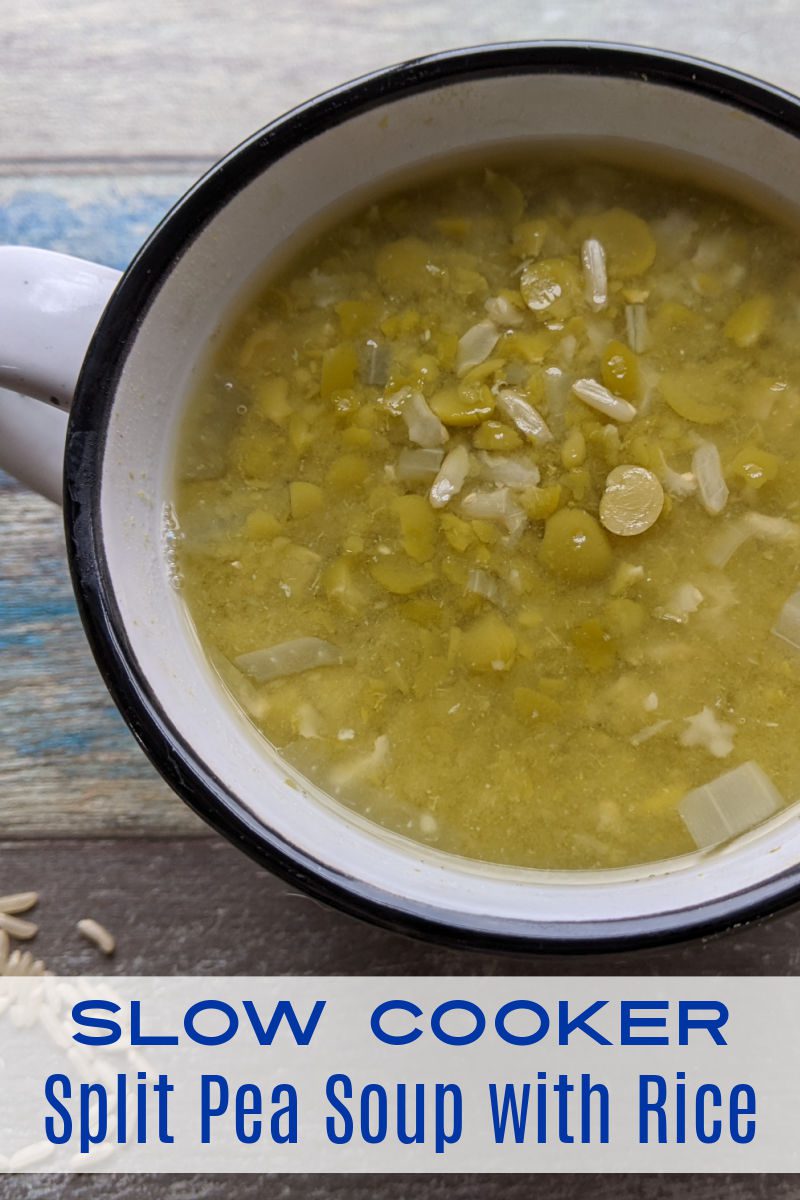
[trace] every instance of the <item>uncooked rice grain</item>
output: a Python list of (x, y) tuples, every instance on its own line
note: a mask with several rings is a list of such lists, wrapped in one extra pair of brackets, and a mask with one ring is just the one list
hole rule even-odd
[(29, 951), (17, 949), (12, 950), (5, 964), (0, 967), (0, 974), (7, 976), (16, 976), (20, 977), (44, 975), (46, 973), (43, 963), (39, 960), (35, 960)]
[(115, 1147), (111, 1144), (106, 1142), (96, 1146), (86, 1153), (80, 1151), (71, 1157), (68, 1164), (70, 1168), (84, 1172), (90, 1171), (93, 1167), (105, 1161), (114, 1153)]
[(27, 912), (37, 904), (39, 899), (39, 894), (34, 891), (29, 891), (0, 896), (0, 913), (8, 915), (15, 915)]
[(11, 1172), (20, 1171), (40, 1163), (48, 1159), (55, 1150), (55, 1145), (47, 1141), (42, 1140), (19, 1150), (10, 1156), (9, 1167)]
[[(46, 976), (24, 994), (26, 1002), (7, 991), (0, 996), (0, 1016), (14, 1029), (27, 1028), (38, 1022), (43, 1032), (65, 1056), (79, 1074), (82, 1082), (103, 1081), (109, 1088), (117, 1075), (114, 1065), (72, 1045), (71, 1030), (65, 1018), (64, 1010), (70, 1011), (74, 1002), (82, 996), (88, 998), (99, 994), (121, 1004), (121, 999), (109, 988), (98, 989), (90, 980), (57, 981), (29, 951), (18, 948), (11, 949), (11, 937), (4, 927), (0, 932), (0, 976)], [(17, 1150), (10, 1155), (0, 1154), (0, 1175), (12, 1171), (36, 1170), (55, 1152), (55, 1145), (41, 1140)], [(89, 1155), (75, 1155), (68, 1161), (70, 1169), (91, 1170), (111, 1156), (116, 1148), (107, 1142), (93, 1148)], [(93, 920), (80, 922), (81, 931), (97, 944), (100, 937), (104, 948), (114, 941), (108, 931)], [(89, 1123), (96, 1127), (99, 1117), (99, 1105), (95, 1096), (89, 1107)], [(146, 1061), (138, 1054), (135, 1064), (147, 1073), (148, 1078), (156, 1078)], [(124, 1045), (119, 1048), (131, 1055)]]
[(109, 930), (93, 919), (89, 918), (80, 920), (77, 924), (77, 928), (87, 939), (95, 944), (104, 954), (109, 955), (113, 954), (116, 944), (115, 938)]
[(30, 940), (36, 936), (38, 932), (38, 926), (34, 923), (6, 913), (0, 912), (0, 930), (4, 930), (10, 936), (18, 940)]

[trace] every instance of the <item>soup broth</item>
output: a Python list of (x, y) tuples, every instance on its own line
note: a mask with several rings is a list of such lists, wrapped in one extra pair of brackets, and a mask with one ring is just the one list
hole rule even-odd
[(688, 180), (628, 165), (530, 152), (496, 166), (451, 171), (375, 199), (322, 235), (265, 285), (222, 338), (192, 397), (179, 445), (175, 501), (179, 582), (198, 635), (230, 692), (280, 754), (340, 801), (410, 838), (475, 859), (547, 868), (608, 868), (672, 856), (735, 835), (797, 797), (800, 786), (800, 600), (796, 598), (800, 541), (800, 263), (797, 234), (764, 213)]

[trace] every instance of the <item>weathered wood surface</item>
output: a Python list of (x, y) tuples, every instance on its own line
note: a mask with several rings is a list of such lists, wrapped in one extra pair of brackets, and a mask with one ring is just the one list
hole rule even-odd
[[(32, 948), (58, 973), (205, 974), (433, 974), (518, 976), (523, 993), (534, 995), (537, 976), (603, 973), (643, 975), (796, 974), (800, 965), (800, 914), (713, 940), (602, 958), (516, 957), (452, 951), (378, 930), (318, 905), (269, 876), (220, 839), (139, 839), (0, 842), (3, 889), (42, 888), (42, 900), (34, 914), (42, 929)], [(532, 1180), (518, 1176), (386, 1177), (329, 1176), (281, 1177), (268, 1181), (256, 1177), (114, 1176), (112, 1193), (120, 1200), (259, 1200), (265, 1196), (294, 1200), (442, 1200), (446, 1197), (461, 1200), (569, 1200), (587, 1195), (599, 1200), (791, 1200), (800, 1195), (800, 1182), (792, 1176), (547, 1176)], [(108, 1178), (37, 1176), (0, 1180), (1, 1200), (106, 1200), (111, 1191)], [(117, 954), (109, 962), (79, 936), (74, 924), (86, 914), (108, 923), (118, 939)]]
[[(272, 877), (223, 840), (215, 839), (154, 838), (0, 841), (2, 890), (41, 890), (41, 902), (33, 915), (42, 929), (32, 948), (57, 973), (186, 974), (246, 974), (507, 975), (526, 977), (525, 989), (534, 987), (537, 976), (606, 975), (796, 975), (800, 969), (800, 911), (709, 940), (626, 953), (589, 956), (518, 956), (454, 950), (378, 929), (319, 904)], [(88, 915), (110, 926), (119, 946), (113, 960), (105, 959), (76, 933), (76, 921)]]
[(114, 1200), (327, 1200), (533, 1200), (644, 1200), (750, 1200), (797, 1200), (800, 1188), (795, 1176), (736, 1176), (714, 1175), (625, 1176), (588, 1174), (580, 1176), (480, 1176), (450, 1175), (436, 1176), (280, 1176), (268, 1179), (256, 1176), (114, 1176), (72, 1177), (66, 1185), (56, 1176), (20, 1176), (14, 1182), (13, 1200), (108, 1200), (113, 1185)]
[[(750, 7), (718, 2), (703, 6), (702, 19), (674, 21), (667, 6), (626, 1), (609, 9), (590, 0), (504, 0), (492, 6), (448, 0), (392, 6), (360, 0), (324, 0), (312, 7), (291, 2), (274, 9), (258, 5), (239, 6), (234, 20), (222, 0), (183, 0), (170, 6), (169, 17), (151, 0), (130, 11), (120, 0), (78, 0), (68, 5), (42, 0), (35, 5), (12, 3), (4, 9), (4, 68), (0, 75), (0, 241), (27, 242), (95, 257), (121, 267), (168, 205), (205, 162), (285, 107), (331, 83), (392, 60), (446, 46), (502, 38), (582, 36), (662, 44), (728, 61), (800, 90), (800, 66), (794, 48), (800, 17), (797, 0), (772, 0)], [(0, 828), (8, 835), (185, 832), (202, 829), (167, 793), (127, 735), (107, 700), (82, 639), (64, 570), (59, 517), (50, 505), (5, 482), (0, 497)]]
[(695, 5), (654, 0), (619, 0), (614, 5), (592, 0), (412, 0), (395, 4), (369, 0), (290, 0), (279, 3), (230, 4), (230, 0), (145, 0), (129, 5), (117, 0), (7, 0), (2, 7), (3, 67), (0, 77), (0, 154), (8, 160), (117, 159), (121, 156), (214, 157), (293, 104), (353, 76), (408, 57), (481, 42), (533, 38), (589, 38), (651, 44), (713, 58), (800, 91), (800, 10), (794, 0), (763, 0), (748, 4), (714, 0)]
[[(205, 832), (205, 828), (166, 788), (131, 739), (110, 699), (89, 652), (69, 584), (60, 511), (0, 475), (0, 756), (0, 832), (5, 837), (23, 834), (75, 836), (95, 832), (120, 835), (149, 832)], [(0, 881), (6, 874), (0, 857)]]
[[(0, 544), (3, 550), (0, 589), (0, 829), (3, 834), (75, 835), (97, 831), (113, 834), (199, 830), (203, 828), (159, 780), (129, 736), (112, 704), (88, 651), (69, 583), (59, 511), (0, 475)], [(6, 872), (0, 858), (0, 880)]]
[[(60, 510), (0, 474), (0, 821), (0, 833), (61, 835), (205, 832), (205, 827), (168, 791), (133, 742), (109, 698), (88, 650), (69, 583)], [(95, 258), (107, 265), (123, 268), (147, 233), (191, 179), (186, 174), (109, 178), (43, 174), (35, 179), (0, 178), (0, 243), (24, 242)]]
[[(121, 0), (9, 0), (2, 8), (3, 68), (0, 72), (0, 241), (47, 245), (122, 267), (174, 196), (217, 155), (286, 108), (332, 84), (404, 57), (487, 40), (578, 37), (655, 44), (710, 57), (800, 92), (799, 0), (767, 0), (746, 6), (718, 0), (699, 6), (628, 0), (609, 6), (594, 0), (415, 0), (393, 5), (367, 0), (287, 0), (280, 5), (201, 0), (123, 4)], [(120, 940), (114, 968), (123, 972), (470, 974), (795, 974), (800, 968), (800, 915), (792, 914), (709, 941), (601, 959), (518, 959), (450, 951), (360, 925), (285, 888), (205, 830), (162, 785), (125, 730), (108, 699), (85, 644), (67, 581), (59, 512), (4, 478), (0, 483), (0, 839), (0, 891), (36, 886), (43, 893), (37, 949), (58, 972), (104, 970), (107, 964), (75, 934), (74, 922), (88, 914), (108, 923)], [(387, 1200), (529, 1196), (722, 1200), (800, 1196), (800, 1183), (790, 1177), (688, 1177), (395, 1178), (312, 1177), (279, 1180), (115, 1177), (112, 1189), (119, 1200), (299, 1197), (309, 1200), (383, 1197)], [(109, 1194), (109, 1180), (31, 1176), (0, 1181), (1, 1200), (100, 1200)]]

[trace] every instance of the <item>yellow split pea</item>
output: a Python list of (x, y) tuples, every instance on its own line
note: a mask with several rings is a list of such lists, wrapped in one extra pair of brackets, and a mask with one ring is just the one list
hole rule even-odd
[(641, 534), (653, 526), (661, 514), (664, 504), (664, 490), (656, 475), (644, 467), (633, 465), (621, 465), (613, 469), (607, 477), (603, 495), (600, 500), (599, 511), (601, 523), (610, 532), (627, 537)]

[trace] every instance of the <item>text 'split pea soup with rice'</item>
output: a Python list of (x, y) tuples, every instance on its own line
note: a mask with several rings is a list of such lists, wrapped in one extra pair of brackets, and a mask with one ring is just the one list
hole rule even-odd
[(282, 756), (337, 799), (387, 827), (446, 851), (496, 863), (575, 869), (630, 865), (716, 844), (755, 825), (800, 795), (800, 259), (797, 235), (788, 225), (683, 177), (574, 154), (570, 159), (533, 151), (497, 166), (459, 169), (379, 198), (320, 237), (238, 315), (196, 390), (180, 441), (175, 502), (179, 583), (200, 638), (229, 691)]

